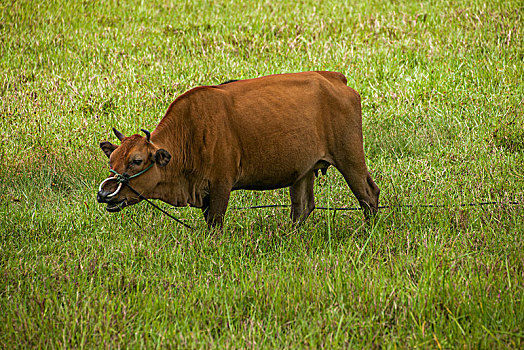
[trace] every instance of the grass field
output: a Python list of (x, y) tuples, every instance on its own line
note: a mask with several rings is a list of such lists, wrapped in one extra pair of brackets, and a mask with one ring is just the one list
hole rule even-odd
[[(519, 1), (426, 1), (422, 2), (376, 1), (176, 1), (0, 1), (0, 348), (178, 347), (183, 348), (414, 348), (522, 348), (524, 344), (524, 206), (506, 204), (510, 201), (524, 201), (524, 93), (523, 4)], [(366, 225), (360, 212), (315, 211), (302, 228), (291, 227), (287, 209), (228, 210), (223, 233), (209, 234), (199, 209), (163, 207), (198, 229), (189, 231), (143, 203), (112, 215), (96, 202), (97, 185), (107, 174), (107, 160), (97, 145), (102, 140), (114, 141), (112, 126), (130, 135), (142, 128), (153, 130), (174, 98), (191, 87), (270, 74), (308, 70), (332, 70), (344, 73), (363, 98), (364, 140), (368, 166), (381, 192), (381, 205), (444, 204), (445, 208), (403, 207), (384, 209), (371, 225)], [(334, 169), (316, 180), (317, 205), (334, 207), (358, 205), (338, 172)], [(235, 191), (230, 206), (289, 204), (287, 189), (264, 192)], [(458, 204), (496, 200), (498, 205), (462, 207)]]

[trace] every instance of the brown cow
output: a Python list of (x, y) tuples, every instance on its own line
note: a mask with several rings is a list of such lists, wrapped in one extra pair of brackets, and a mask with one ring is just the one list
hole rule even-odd
[[(305, 72), (291, 74), (274, 75), (213, 86), (201, 86), (184, 93), (173, 102), (155, 130), (146, 137), (135, 135), (127, 137), (114, 130), (122, 145), (118, 146), (103, 141), (99, 146), (109, 158), (112, 173), (128, 176), (129, 184), (146, 198), (159, 199), (174, 206), (191, 206), (201, 208), (208, 226), (222, 226), (231, 191), (240, 189), (263, 190), (290, 187), (292, 222), (303, 222), (315, 207), (313, 189), (315, 175), (319, 169), (324, 172), (330, 164), (340, 171), (368, 217), (378, 210), (379, 189), (369, 174), (364, 158), (360, 95), (346, 85), (347, 81), (343, 74), (332, 72)], [(142, 200), (126, 186), (117, 186), (116, 177), (110, 177), (99, 186), (98, 201), (107, 204), (107, 210), (113, 212)]]

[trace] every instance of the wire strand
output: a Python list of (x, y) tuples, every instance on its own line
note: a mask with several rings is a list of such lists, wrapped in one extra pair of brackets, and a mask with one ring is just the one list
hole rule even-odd
[[(451, 204), (426, 204), (422, 205), (410, 204), (402, 204), (400, 205), (391, 205), (379, 206), (378, 209), (389, 209), (406, 207), (409, 208), (414, 208), (418, 207), (427, 208), (438, 208), (451, 207), (455, 205)], [(467, 207), (478, 206), (502, 204), (516, 205), (520, 205), (521, 203), (516, 201), (502, 202), (490, 201), (492, 202), (488, 202), (466, 203), (458, 204), (458, 206), (463, 207)], [(255, 209), (278, 208), (284, 208), (291, 207), (291, 205), (278, 204), (276, 205), (262, 205), (239, 207), (233, 207), (229, 210), (244, 210)], [(362, 207), (316, 207), (314, 208), (320, 210), (343, 211), (351, 211), (362, 210)]]

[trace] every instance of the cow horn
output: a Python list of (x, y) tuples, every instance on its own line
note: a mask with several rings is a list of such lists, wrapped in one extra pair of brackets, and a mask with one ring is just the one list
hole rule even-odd
[(144, 129), (141, 129), (141, 132), (142, 130), (145, 134), (148, 142), (150, 142), (150, 136), (151, 138), (150, 132)]
[(117, 138), (121, 141), (125, 138), (125, 135), (120, 132), (114, 128), (113, 129), (113, 130)]

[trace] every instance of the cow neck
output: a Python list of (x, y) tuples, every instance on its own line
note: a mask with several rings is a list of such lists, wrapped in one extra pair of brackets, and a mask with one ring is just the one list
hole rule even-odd
[(190, 205), (196, 207), (202, 207), (205, 193), (204, 183), (183, 161), (188, 158), (181, 150), (187, 149), (188, 146), (184, 144), (178, 145), (173, 141), (167, 142), (161, 133), (152, 135), (151, 142), (158, 148), (162, 148), (168, 151), (172, 156), (169, 164), (164, 167), (157, 167), (160, 171), (161, 180), (155, 192), (155, 198), (171, 204), (175, 206), (183, 206)]
[(170, 164), (167, 168), (171, 168), (172, 167), (178, 169), (183, 168), (184, 165), (181, 162), (181, 150), (184, 146), (182, 144), (178, 145), (176, 141), (174, 140), (176, 137), (168, 135), (164, 137), (163, 133), (158, 132), (151, 136), (151, 141), (155, 147), (160, 149), (164, 149), (170, 153), (171, 157)]

